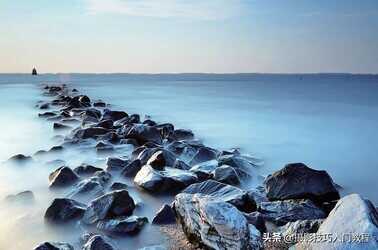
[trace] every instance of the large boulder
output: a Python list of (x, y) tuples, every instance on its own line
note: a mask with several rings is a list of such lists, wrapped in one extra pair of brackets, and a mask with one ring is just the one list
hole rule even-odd
[(83, 216), (85, 209), (85, 205), (74, 200), (70, 199), (55, 199), (52, 203), (48, 208), (45, 213), (45, 219), (50, 222), (55, 223), (60, 223), (69, 222), (74, 220), (79, 219)]
[(86, 224), (93, 224), (101, 220), (108, 219), (112, 219), (119, 216), (126, 216), (131, 215), (134, 209), (135, 209), (135, 205), (134, 201), (126, 190), (115, 191), (111, 192), (99, 197), (92, 201), (91, 201), (86, 210), (84, 215), (83, 220)]
[(97, 228), (108, 233), (119, 234), (130, 234), (137, 233), (148, 221), (149, 220), (145, 217), (132, 216), (128, 217), (123, 217), (112, 219), (107, 220), (99, 221), (97, 225)]
[(251, 212), (256, 210), (256, 204), (253, 198), (245, 191), (239, 188), (212, 180), (209, 180), (199, 183), (192, 184), (182, 191), (182, 193), (193, 194), (199, 194), (210, 197), (218, 199), (231, 204), (238, 208), (240, 211), (247, 212)]
[(300, 220), (307, 220), (322, 219), (326, 217), (326, 213), (321, 209), (314, 204), (311, 200), (286, 200), (284, 201), (263, 202), (259, 204), (259, 210), (264, 216), (264, 220), (270, 221), (279, 226), (281, 226), (289, 222), (292, 222)]
[(166, 167), (163, 171), (158, 171), (147, 165), (144, 165), (134, 178), (134, 182), (139, 186), (151, 192), (175, 192), (180, 190), (184, 188), (197, 181), (197, 177), (194, 174), (187, 171), (171, 168)]
[(265, 187), (268, 199), (271, 200), (304, 199), (310, 199), (318, 203), (323, 203), (323, 202), (336, 200), (340, 198), (339, 194), (335, 187), (332, 179), (326, 171), (313, 170), (302, 163), (287, 164), (284, 168), (267, 177), (265, 181)]
[(74, 250), (74, 247), (71, 245), (67, 243), (59, 242), (45, 242), (41, 244), (34, 248), (34, 250)]
[(153, 219), (152, 224), (171, 224), (176, 222), (175, 217), (175, 213), (171, 206), (170, 206), (166, 204), (165, 205), (160, 208), (160, 209), (156, 214)]
[(82, 248), (82, 250), (114, 250), (117, 248), (115, 248), (110, 240), (100, 235), (93, 234), (95, 235), (90, 235), (85, 243)]
[[(188, 240), (198, 246), (213, 249), (222, 249), (226, 250), (231, 249), (251, 249), (250, 234), (250, 227), (254, 227), (253, 225), (249, 225), (245, 217), (233, 205), (218, 199), (197, 194), (180, 193), (175, 197), (174, 206), (177, 216), (179, 222), (182, 226), (184, 232), (188, 238)], [(256, 236), (256, 246), (261, 245), (260, 240)], [(256, 229), (255, 233), (259, 233)], [(253, 249), (259, 249), (257, 247)]]
[(378, 212), (370, 201), (365, 199), (357, 194), (351, 194), (340, 199), (325, 221), (320, 226), (317, 232), (318, 235), (331, 235), (333, 239), (338, 239), (331, 242), (299, 243), (296, 245), (297, 249), (314, 249), (325, 250), (348, 249), (378, 249)]
[(75, 183), (79, 180), (79, 176), (70, 168), (65, 166), (63, 166), (57, 169), (49, 175), (50, 188), (57, 188), (66, 187), (71, 185)]
[(163, 143), (162, 142), (162, 138), (160, 134), (159, 130), (152, 126), (148, 126), (143, 124), (136, 124), (128, 131), (127, 138), (132, 138), (137, 140), (140, 145), (142, 145), (147, 142), (153, 142), (159, 144)]

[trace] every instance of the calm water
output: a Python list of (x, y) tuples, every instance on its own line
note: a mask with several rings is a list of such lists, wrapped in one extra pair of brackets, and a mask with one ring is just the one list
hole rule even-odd
[[(25, 75), (0, 75), (0, 108), (1, 112), (0, 133), (0, 163), (17, 153), (31, 154), (40, 149), (47, 149), (59, 142), (51, 139), (55, 134), (50, 124), (37, 118), (38, 111), (34, 107), (37, 101), (43, 99), (38, 88), (39, 83), (64, 82), (73, 86), (92, 97), (100, 98), (130, 113), (137, 113), (149, 115), (157, 121), (173, 122), (177, 127), (192, 129), (206, 144), (221, 149), (236, 147), (263, 160), (265, 164), (261, 169), (261, 174), (266, 175), (290, 162), (303, 162), (314, 168), (327, 170), (337, 183), (344, 187), (343, 193), (359, 192), (378, 204), (377, 183), (378, 149), (378, 76), (358, 75), (239, 75), (235, 76), (183, 75), (43, 75), (36, 77)], [(62, 233), (58, 230), (52, 230), (43, 223), (43, 213), (53, 196), (47, 189), (47, 175), (56, 166), (45, 166), (41, 163), (27, 168), (13, 167), (2, 162), (0, 174), (0, 201), (7, 195), (29, 189), (34, 191), (37, 202), (26, 210), (24, 206), (15, 207), (0, 203), (0, 249), (29, 249), (37, 243), (46, 240), (62, 240)], [(90, 154), (80, 155), (73, 151), (60, 156), (71, 165), (79, 164), (83, 161), (100, 165), (105, 163), (101, 160), (94, 162)], [(141, 209), (140, 214), (150, 217), (161, 203), (152, 197), (131, 191), (136, 199), (145, 200), (153, 200), (151, 208)], [(148, 227), (143, 235), (155, 235), (148, 243), (158, 243), (162, 241), (154, 229)], [(63, 240), (77, 241), (77, 230), (66, 230)], [(141, 246), (146, 243), (145, 237), (133, 238), (133, 246)], [(19, 234), (26, 235), (20, 240)]]

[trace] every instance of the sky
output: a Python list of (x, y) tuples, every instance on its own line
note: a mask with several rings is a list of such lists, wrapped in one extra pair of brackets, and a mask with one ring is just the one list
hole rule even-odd
[(239, 73), (253, 72), (268, 73), (312, 73), (325, 72), (378, 73), (378, 0), (372, 0), (200, 0), (66, 0), (62, 1), (42, 0), (0, 0), (0, 72), (5, 73), (31, 72), (33, 66), (45, 73), (71, 72), (94, 73), (179, 73), (184, 72)]

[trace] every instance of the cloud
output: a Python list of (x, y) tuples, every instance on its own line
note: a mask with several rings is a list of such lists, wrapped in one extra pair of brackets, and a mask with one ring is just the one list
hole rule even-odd
[(133, 16), (140, 16), (164, 18), (177, 18), (192, 19), (209, 20), (226, 19), (241, 14), (243, 10), (243, 5), (242, 0), (85, 0), (87, 11), (92, 14), (99, 14), (106, 13), (121, 14)]

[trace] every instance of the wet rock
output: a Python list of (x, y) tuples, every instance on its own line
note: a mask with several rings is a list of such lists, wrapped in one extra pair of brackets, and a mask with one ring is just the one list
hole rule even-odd
[(240, 178), (244, 178), (251, 177), (253, 172), (256, 167), (252, 162), (245, 158), (241, 156), (237, 155), (224, 155), (220, 157), (219, 156), (218, 161), (220, 166), (223, 165), (227, 165), (233, 167), (237, 173)]
[(128, 187), (126, 184), (118, 182), (114, 182), (110, 187), (110, 190), (114, 191), (116, 190), (120, 190), (127, 189)]
[(191, 242), (200, 247), (212, 249), (248, 249), (250, 244), (250, 228), (254, 225), (249, 225), (242, 213), (237, 210), (234, 206), (226, 202), (199, 194), (194, 194), (180, 193), (175, 197), (174, 206), (177, 216), (179, 222), (182, 226), (183, 230), (190, 242)]
[(140, 160), (138, 159), (136, 159), (132, 161), (123, 168), (121, 173), (123, 176), (130, 177), (134, 177), (140, 170), (142, 166), (142, 164)]
[(238, 175), (234, 168), (230, 166), (224, 165), (215, 169), (213, 175), (215, 180), (219, 181), (220, 182), (232, 185), (236, 185), (240, 184), (240, 180)]
[(301, 163), (295, 163), (293, 164), (288, 164), (282, 169), (267, 177), (265, 181), (265, 186), (267, 197), (271, 200), (301, 199), (309, 199), (320, 203), (328, 201), (336, 200), (340, 198), (339, 194), (335, 187), (331, 178), (326, 171), (320, 171), (312, 169)]
[(216, 159), (217, 155), (217, 151), (213, 149), (207, 147), (203, 147), (199, 149), (190, 162), (189, 165), (193, 166), (193, 165), (208, 161)]
[(99, 229), (108, 233), (119, 234), (131, 234), (139, 232), (143, 226), (147, 223), (148, 223), (148, 219), (145, 217), (132, 216), (128, 217), (124, 217), (113, 219), (101, 221), (98, 222), (97, 227)]
[[(357, 194), (351, 194), (340, 199), (325, 221), (320, 226), (317, 232), (320, 235), (332, 235), (333, 238), (337, 237), (338, 241), (331, 242), (299, 243), (295, 246), (299, 249), (316, 249), (325, 250), (348, 249), (378, 249), (378, 213), (370, 201), (363, 198)], [(365, 235), (365, 238), (359, 238), (359, 240), (352, 240), (357, 238), (362, 235)]]
[(74, 250), (74, 247), (71, 245), (67, 243), (59, 242), (45, 242), (37, 246), (34, 250)]
[(75, 132), (74, 135), (75, 138), (83, 139), (94, 138), (97, 136), (103, 135), (109, 132), (108, 131), (108, 130), (103, 128), (97, 127), (89, 127), (91, 128), (80, 129)]
[(112, 129), (113, 127), (113, 120), (107, 119), (109, 120), (104, 120), (96, 124), (95, 127), (101, 127), (107, 129)]
[(25, 191), (18, 193), (14, 195), (9, 195), (5, 197), (5, 201), (12, 203), (20, 203), (18, 202), (30, 204), (35, 201), (34, 195), (32, 191), (26, 190), (28, 191)]
[(54, 223), (61, 223), (68, 222), (79, 219), (83, 216), (85, 209), (85, 205), (74, 200), (70, 199), (55, 199), (52, 203), (47, 209), (44, 217), (48, 221)]
[(229, 203), (237, 207), (240, 211), (247, 212), (247, 213), (252, 212), (256, 210), (256, 204), (253, 198), (245, 191), (239, 188), (212, 180), (208, 180), (203, 182), (193, 184), (188, 187), (182, 191), (182, 193), (195, 194), (197, 193), (205, 196), (209, 196)]
[(172, 139), (175, 140), (190, 140), (194, 138), (194, 135), (192, 131), (190, 130), (181, 129), (178, 129), (174, 130), (172, 135), (171, 136)]
[(95, 167), (91, 165), (85, 164), (81, 164), (81, 165), (77, 167), (73, 170), (77, 175), (82, 176), (88, 176), (92, 175), (98, 171), (100, 171), (103, 169), (96, 167)]
[(138, 144), (142, 145), (147, 142), (154, 142), (158, 144), (162, 144), (162, 139), (159, 130), (158, 130), (154, 127), (149, 126), (142, 124), (136, 124), (128, 131), (127, 138), (132, 138), (138, 141)]
[(162, 207), (161, 207), (159, 211), (158, 211), (153, 219), (152, 224), (172, 224), (176, 222), (174, 210), (168, 205), (166, 204)]
[(218, 161), (216, 160), (212, 160), (208, 161), (202, 162), (201, 163), (194, 165), (191, 169), (190, 167), (190, 171), (196, 174), (200, 180), (204, 180), (208, 179), (212, 177), (212, 174), (218, 166)]
[(180, 190), (184, 188), (197, 181), (197, 177), (193, 174), (187, 171), (171, 168), (166, 167), (164, 171), (158, 171), (147, 165), (144, 165), (134, 178), (134, 182), (139, 186), (151, 192), (175, 192)]
[(126, 190), (121, 190), (119, 191), (114, 191), (101, 196), (90, 202), (86, 211), (84, 215), (83, 220), (86, 224), (93, 224), (101, 220), (110, 219), (121, 216), (127, 216), (131, 214), (135, 208), (135, 203)]
[(114, 247), (112, 242), (108, 239), (100, 235), (91, 235), (84, 245), (83, 244), (82, 250), (116, 250), (116, 248)]
[(322, 219), (326, 217), (326, 214), (310, 200), (284, 200), (286, 201), (263, 202), (260, 205), (259, 210), (264, 216), (265, 220), (270, 221), (279, 226), (281, 226), (289, 222), (301, 220), (307, 220)]
[(66, 187), (71, 185), (75, 183), (79, 180), (79, 176), (68, 167), (64, 166), (61, 167), (57, 169), (49, 175), (49, 179), (50, 183), (49, 187), (52, 188)]
[(103, 120), (107, 120), (109, 119), (115, 121), (119, 120), (123, 118), (128, 117), (128, 114), (126, 112), (120, 111), (112, 111), (108, 109), (105, 109), (103, 115)]
[(130, 161), (115, 157), (108, 157), (106, 163), (108, 172), (109, 171), (119, 171), (123, 169), (124, 167), (130, 163)]
[(8, 161), (19, 163), (23, 163), (28, 162), (32, 160), (32, 157), (30, 156), (26, 156), (22, 154), (19, 154), (15, 155), (8, 159)]

